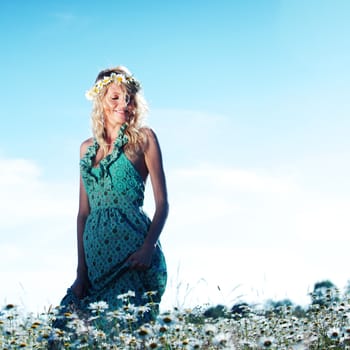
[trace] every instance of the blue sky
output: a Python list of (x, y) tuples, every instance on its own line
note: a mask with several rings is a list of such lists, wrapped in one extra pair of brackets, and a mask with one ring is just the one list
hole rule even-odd
[[(76, 267), (75, 222), (77, 207), (79, 144), (90, 135), (90, 102), (85, 100), (84, 93), (92, 84), (99, 70), (121, 64), (127, 66), (142, 83), (150, 108), (148, 122), (157, 133), (162, 147), (168, 181), (171, 212), (162, 239), (168, 262), (170, 279), (164, 305), (225, 302), (229, 304), (240, 297), (248, 301), (288, 298), (303, 305), (309, 301), (307, 294), (317, 280), (330, 279), (342, 289), (349, 278), (345, 260), (349, 243), (350, 173), (349, 64), (350, 4), (347, 0), (241, 1), (115, 1), (36, 1), (26, 2), (15, 0), (0, 3), (1, 56), (0, 68), (3, 81), (0, 87), (2, 131), (0, 142), (0, 204), (1, 214), (0, 278), (7, 286), (0, 291), (0, 302), (17, 302), (34, 309), (50, 303), (56, 304), (72, 281)], [(145, 208), (152, 214), (152, 199), (147, 199)]]

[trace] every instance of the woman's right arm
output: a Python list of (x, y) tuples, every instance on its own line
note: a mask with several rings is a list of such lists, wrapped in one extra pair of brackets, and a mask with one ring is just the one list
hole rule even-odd
[(87, 196), (81, 176), (80, 175), (80, 180), (79, 209), (77, 217), (77, 240), (78, 256), (77, 277), (87, 277), (87, 269), (85, 259), (85, 255), (83, 241), (83, 234), (85, 226), (86, 221), (90, 210)]
[[(84, 246), (83, 241), (83, 234), (87, 218), (90, 212), (90, 208), (88, 198), (83, 182), (81, 175), (80, 176), (79, 203), (79, 208), (77, 218), (77, 250), (78, 258), (77, 271), (77, 275), (76, 279), (71, 288), (72, 288), (77, 297), (81, 298), (85, 296), (88, 290), (89, 284), (88, 273), (85, 258)], [(82, 143), (80, 150), (80, 158), (85, 154), (88, 146), (88, 142), (86, 141)]]

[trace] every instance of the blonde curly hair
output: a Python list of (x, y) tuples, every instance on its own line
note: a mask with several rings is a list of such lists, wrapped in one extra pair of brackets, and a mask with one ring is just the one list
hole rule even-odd
[[(123, 66), (118, 66), (114, 68), (110, 68), (100, 71), (95, 81), (95, 84), (105, 78), (110, 77), (113, 73), (124, 76), (127, 79), (119, 83), (120, 86), (125, 95), (124, 97), (128, 96), (129, 101), (129, 105), (131, 105), (131, 110), (129, 110), (129, 116), (128, 125), (125, 131), (125, 133), (129, 140), (125, 148), (125, 152), (131, 154), (129, 155), (142, 151), (145, 141), (145, 136), (143, 132), (143, 124), (144, 118), (148, 110), (148, 105), (141, 91), (141, 87), (138, 81), (133, 78), (129, 70)], [(105, 119), (102, 101), (107, 91), (109, 84), (101, 87), (98, 94), (93, 99), (93, 103), (91, 115), (92, 127), (92, 132), (94, 137), (103, 151), (103, 156), (106, 156), (108, 152), (108, 145), (106, 141), (105, 135), (104, 119)]]

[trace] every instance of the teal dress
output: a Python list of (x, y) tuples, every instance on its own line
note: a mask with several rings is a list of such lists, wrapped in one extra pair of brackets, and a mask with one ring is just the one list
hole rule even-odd
[(152, 302), (159, 303), (165, 290), (167, 278), (167, 271), (165, 259), (159, 241), (157, 244), (152, 259), (151, 266), (145, 271), (130, 269), (126, 261), (130, 255), (141, 247), (148, 232), (151, 222), (149, 218), (142, 209), (144, 200), (145, 183), (134, 166), (124, 153), (123, 148), (128, 141), (125, 133), (126, 125), (122, 125), (115, 143), (113, 152), (100, 161), (98, 165), (94, 166), (95, 157), (99, 146), (96, 140), (87, 150), (80, 163), (82, 179), (89, 199), (90, 211), (86, 221), (83, 236), (83, 241), (88, 275), (91, 285), (88, 295), (83, 299), (77, 300), (70, 288), (60, 304), (65, 312), (67, 307), (73, 305), (75, 309), (86, 311), (91, 303), (99, 301), (106, 301), (110, 310), (121, 307), (122, 299), (118, 296), (132, 291), (136, 296), (130, 300), (136, 305), (142, 305), (150, 301), (143, 297), (148, 292), (152, 292)]

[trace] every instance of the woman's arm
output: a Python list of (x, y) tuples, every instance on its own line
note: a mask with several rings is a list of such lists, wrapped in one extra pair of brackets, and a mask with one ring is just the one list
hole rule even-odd
[(132, 268), (141, 269), (145, 269), (149, 267), (151, 263), (153, 253), (157, 242), (166, 221), (168, 214), (169, 207), (167, 193), (166, 181), (163, 166), (161, 151), (156, 135), (152, 130), (147, 129), (145, 130), (147, 137), (147, 144), (144, 155), (145, 155), (145, 162), (150, 176), (155, 203), (155, 212), (143, 245), (140, 250), (130, 256), (129, 260)]
[(147, 130), (148, 137), (148, 141), (145, 153), (145, 160), (150, 176), (153, 192), (155, 203), (155, 212), (147, 235), (145, 240), (144, 245), (155, 246), (166, 221), (168, 215), (169, 207), (167, 193), (166, 181), (163, 166), (161, 151), (156, 135), (152, 130)]
[(78, 258), (77, 277), (87, 277), (87, 269), (85, 259), (85, 255), (83, 241), (83, 234), (87, 217), (88, 217), (90, 211), (88, 199), (84, 186), (81, 176), (80, 177), (79, 203), (79, 208), (77, 218), (77, 240)]
[[(82, 179), (80, 174), (79, 200), (79, 208), (77, 218), (77, 255), (78, 259), (77, 270), (77, 276), (75, 281), (71, 287), (76, 295), (80, 298), (86, 295), (89, 284), (87, 268), (85, 259), (85, 255), (83, 241), (83, 234), (85, 226), (86, 220), (90, 212), (90, 208), (88, 198)], [(88, 146), (88, 140), (82, 143), (80, 150), (80, 158), (84, 155)]]

